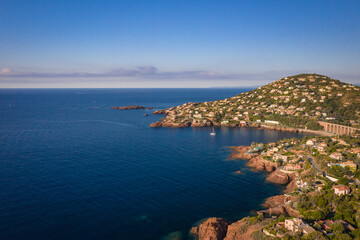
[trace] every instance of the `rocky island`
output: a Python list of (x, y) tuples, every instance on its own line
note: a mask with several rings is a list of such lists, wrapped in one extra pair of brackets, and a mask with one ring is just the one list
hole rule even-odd
[(154, 108), (150, 107), (147, 107), (136, 105), (129, 105), (131, 106), (115, 107), (111, 107), (111, 109), (120, 110), (139, 110), (137, 109), (141, 110), (150, 109), (150, 110)]

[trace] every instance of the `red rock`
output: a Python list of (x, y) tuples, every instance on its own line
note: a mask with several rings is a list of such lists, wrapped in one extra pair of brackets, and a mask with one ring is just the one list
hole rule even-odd
[(290, 182), (292, 180), (290, 176), (289, 175), (278, 170), (277, 170), (273, 172), (266, 178), (267, 181), (278, 184), (286, 184)]
[(246, 240), (253, 239), (252, 234), (257, 231), (261, 231), (265, 226), (270, 224), (271, 220), (270, 219), (264, 220), (255, 224), (250, 224), (249, 218), (244, 218), (228, 226), (226, 237), (225, 236), (224, 240)]
[(157, 110), (153, 112), (153, 114), (164, 115), (166, 115), (166, 111), (164, 110)]
[(276, 170), (276, 163), (266, 160), (259, 156), (257, 156), (252, 158), (247, 162), (247, 164), (246, 165), (257, 170), (263, 171), (272, 172)]
[(150, 126), (150, 127), (155, 128), (162, 127), (162, 122), (158, 121), (158, 122), (151, 123)]
[(284, 191), (286, 193), (290, 193), (294, 191), (294, 190), (298, 188), (298, 186), (295, 179), (293, 180), (289, 183)]
[(250, 149), (250, 146), (238, 146), (236, 147), (230, 147), (232, 150), (232, 152), (229, 158), (230, 159), (238, 159), (249, 160), (254, 157), (258, 155), (259, 154), (250, 154), (246, 152)]
[(223, 240), (226, 235), (227, 231), (228, 224), (227, 220), (221, 218), (217, 218), (213, 217), (214, 218), (209, 218), (202, 222), (198, 227), (193, 227), (190, 232), (190, 233), (194, 235), (197, 240)]
[(146, 109), (146, 107), (135, 105), (129, 105), (131, 106), (117, 107), (112, 107), (112, 109), (119, 110), (134, 110), (138, 109), (142, 110)]

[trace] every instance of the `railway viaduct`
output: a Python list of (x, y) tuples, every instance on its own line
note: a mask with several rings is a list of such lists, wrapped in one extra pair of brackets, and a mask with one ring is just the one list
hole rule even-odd
[(330, 123), (326, 122), (323, 122), (319, 121), (318, 123), (322, 126), (324, 127), (324, 131), (336, 134), (337, 135), (349, 135), (353, 133), (357, 130), (359, 130), (359, 129), (348, 126), (337, 124)]

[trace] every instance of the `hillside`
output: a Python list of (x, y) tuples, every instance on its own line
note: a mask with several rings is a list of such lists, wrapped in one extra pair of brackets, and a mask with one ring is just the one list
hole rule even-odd
[(315, 74), (301, 74), (283, 78), (256, 89), (227, 99), (209, 102), (199, 103), (186, 103), (180, 106), (170, 108), (154, 113), (161, 113), (167, 115), (162, 120), (151, 125), (153, 127), (185, 127), (190, 126), (194, 127), (207, 126), (225, 126), (234, 127), (260, 123), (266, 120), (276, 121), (285, 126), (312, 129), (317, 130), (322, 128), (317, 122), (318, 120), (342, 124), (360, 128), (360, 87), (354, 86), (326, 76)]

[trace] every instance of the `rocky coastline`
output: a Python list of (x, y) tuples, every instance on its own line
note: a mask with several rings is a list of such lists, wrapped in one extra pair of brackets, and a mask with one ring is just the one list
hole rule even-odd
[[(264, 171), (269, 174), (266, 179), (266, 181), (287, 186), (282, 195), (277, 195), (267, 198), (263, 205), (267, 209), (256, 212), (261, 215), (287, 215), (297, 217), (299, 217), (300, 213), (287, 205), (287, 201), (292, 201), (296, 198), (285, 193), (291, 192), (297, 187), (296, 180), (296, 173), (292, 174), (282, 172), (276, 163), (263, 159), (259, 153), (249, 153), (250, 146), (237, 146), (235, 147), (230, 147), (232, 151), (229, 158), (231, 160), (237, 160), (239, 159), (247, 161), (246, 165), (256, 171)], [(196, 240), (205, 240), (209, 239), (220, 240), (251, 239), (252, 234), (262, 229), (269, 223), (266, 219), (255, 224), (251, 224), (251, 217), (246, 217), (231, 224), (227, 219), (213, 217), (204, 220), (197, 226), (191, 228), (190, 233)]]
[[(258, 123), (236, 124), (226, 123), (228, 124), (221, 124), (213, 122), (209, 120), (194, 120), (190, 122), (185, 122), (179, 123), (170, 121), (166, 121), (166, 116), (158, 121), (150, 124), (150, 127), (155, 128), (165, 127), (168, 128), (174, 128), (197, 127), (219, 127), (242, 128), (248, 128), (265, 129), (274, 131), (278, 131), (294, 133), (310, 134), (314, 135), (325, 136), (330, 136), (335, 135), (329, 132), (321, 131), (304, 129), (296, 128), (281, 126), (271, 126), (263, 124)], [(167, 116), (167, 112), (164, 110), (158, 110), (152, 113), (158, 115), (163, 115)]]

